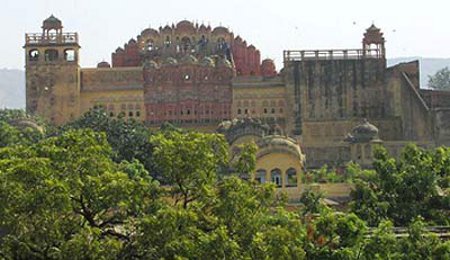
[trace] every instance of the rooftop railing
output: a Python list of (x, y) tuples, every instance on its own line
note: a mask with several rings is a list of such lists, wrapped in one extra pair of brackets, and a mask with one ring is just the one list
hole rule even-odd
[(384, 57), (380, 49), (365, 49), (367, 50), (359, 49), (336, 49), (334, 50), (286, 50), (283, 52), (284, 62), (298, 61), (311, 60), (356, 60), (369, 58), (372, 59), (380, 59)]
[(78, 34), (76, 33), (49, 34), (49, 35), (38, 33), (33, 33), (29, 34), (25, 34), (25, 40), (27, 45), (50, 44), (78, 44)]

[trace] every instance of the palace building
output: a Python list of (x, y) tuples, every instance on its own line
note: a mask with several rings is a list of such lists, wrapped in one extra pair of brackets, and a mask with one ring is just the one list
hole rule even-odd
[[(63, 32), (62, 21), (52, 16), (43, 22), (41, 33), (25, 34), (26, 72), (26, 108), (29, 113), (36, 114), (56, 124), (62, 124), (78, 117), (92, 108), (103, 107), (111, 117), (122, 116), (142, 121), (150, 127), (158, 127), (164, 122), (208, 132), (218, 131), (224, 134), (234, 149), (246, 139), (255, 141), (260, 149), (258, 153), (258, 179), (271, 179), (284, 187), (292, 186), (292, 175), (306, 168), (317, 168), (323, 165), (338, 166), (352, 160), (366, 166), (371, 164), (373, 145), (382, 144), (395, 156), (406, 143), (413, 142), (426, 147), (450, 145), (450, 92), (421, 89), (419, 85), (419, 66), (418, 61), (387, 67), (385, 41), (380, 29), (372, 25), (364, 32), (360, 49), (328, 50), (283, 50), (284, 65), (279, 72), (271, 59), (261, 60), (260, 50), (223, 26), (213, 27), (185, 21), (156, 29), (148, 28), (113, 52), (111, 62), (100, 62), (96, 68), (81, 68), (79, 64), (79, 34)], [(283, 166), (277, 166), (268, 162), (280, 162)]]

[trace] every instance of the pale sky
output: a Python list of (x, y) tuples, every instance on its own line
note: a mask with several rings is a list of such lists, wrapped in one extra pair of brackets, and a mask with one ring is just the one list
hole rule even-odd
[(408, 0), (380, 0), (376, 1), (352, 0), (224, 0), (220, 1), (188, 0), (130, 0), (126, 1), (110, 0), (1, 0), (0, 16), (1, 32), (0, 68), (24, 69), (24, 52), (22, 48), (25, 33), (41, 32), (42, 21), (52, 14), (62, 20), (65, 32), (78, 32), (80, 37), (81, 53), (81, 66), (86, 67), (93, 67), (102, 60), (110, 61), (110, 53), (149, 26), (156, 28), (185, 19), (209, 24), (213, 27), (220, 25), (227, 27), (250, 44), (254, 44), (261, 52), (261, 58), (273, 58), (279, 67), (282, 61), (282, 51), (286, 49), (317, 49), (360, 48), (363, 33), (372, 22), (384, 32), (388, 57), (401, 57), (414, 56), (450, 58), (450, 2), (445, 0), (430, 0), (426, 1)]

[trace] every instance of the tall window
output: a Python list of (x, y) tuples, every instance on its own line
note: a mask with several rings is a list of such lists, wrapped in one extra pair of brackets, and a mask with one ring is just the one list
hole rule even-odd
[(32, 49), (34, 50), (30, 50), (29, 55), (29, 61), (38, 61), (39, 59), (39, 51), (36, 49)]
[(48, 61), (56, 61), (58, 58), (58, 51), (54, 49), (49, 49), (45, 51), (45, 60)]
[(256, 172), (255, 179), (256, 182), (261, 183), (265, 183), (266, 181), (266, 170), (262, 169), (258, 169)]
[(191, 46), (191, 39), (190, 41), (189, 37), (183, 37), (181, 40), (181, 46), (183, 51), (186, 52), (189, 50), (190, 50)]
[(286, 172), (286, 176), (287, 182), (286, 187), (297, 187), (297, 171), (293, 168), (289, 168)]
[(274, 184), (276, 184), (277, 187), (282, 187), (282, 173), (280, 169), (276, 168), (271, 171), (271, 179)]
[(67, 49), (65, 50), (64, 51), (64, 57), (65, 61), (72, 62), (76, 60), (75, 51), (76, 50), (71, 49)]

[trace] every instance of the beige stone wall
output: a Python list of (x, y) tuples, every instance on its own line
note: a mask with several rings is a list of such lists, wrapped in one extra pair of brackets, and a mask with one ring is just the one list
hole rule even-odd
[(271, 123), (277, 123), (284, 127), (285, 125), (287, 109), (286, 102), (286, 93), (284, 84), (279, 77), (271, 80), (265, 80), (261, 77), (239, 77), (233, 81), (233, 93), (232, 116), (234, 118), (244, 118), (246, 117), (259, 118)]
[[(61, 57), (57, 60), (52, 62), (46, 62), (40, 61), (33, 64), (27, 62), (26, 73), (26, 103), (27, 111), (33, 114), (36, 114), (58, 125), (74, 119), (80, 115), (79, 106), (80, 84), (80, 69), (76, 62), (70, 62), (64, 61)], [(55, 49), (59, 51), (60, 55), (63, 53), (65, 48), (61, 47), (53, 47), (50, 49)]]
[(84, 113), (95, 107), (103, 107), (111, 117), (123, 116), (125, 119), (132, 118), (139, 121), (145, 121), (145, 114), (143, 90), (142, 67), (132, 67), (130, 68), (89, 68), (81, 70), (81, 81), (80, 112)]
[[(256, 171), (265, 170), (266, 172), (265, 179), (267, 183), (272, 181), (271, 171), (275, 169), (279, 169), (281, 173), (281, 184), (280, 190), (283, 191), (298, 192), (300, 189), (301, 175), (303, 171), (303, 166), (301, 160), (297, 157), (292, 154), (281, 153), (274, 151), (272, 153), (264, 155), (264, 156), (257, 158), (256, 167)], [(291, 168), (295, 169), (297, 176), (297, 187), (286, 187), (288, 182), (287, 179), (287, 170)]]
[(104, 108), (111, 117), (116, 117), (120, 115), (126, 118), (132, 118), (139, 121), (143, 121), (145, 118), (145, 112), (143, 98), (143, 93), (142, 89), (137, 89), (133, 90), (128, 90), (106, 91), (85, 91), (81, 92), (80, 111), (84, 113), (95, 107), (100, 107)]
[[(352, 128), (363, 122), (361, 119), (355, 118), (356, 119), (345, 120), (315, 121), (303, 122), (303, 130), (302, 141), (305, 146), (316, 145), (328, 145), (331, 143), (343, 141), (346, 135), (351, 132)], [(402, 128), (401, 121), (398, 117), (388, 118), (369, 121), (379, 129), (380, 139), (388, 141), (389, 140), (402, 140)]]
[(443, 145), (450, 146), (450, 108), (444, 108), (440, 109), (436, 109), (434, 112), (435, 122), (435, 128), (436, 144), (439, 145)]

